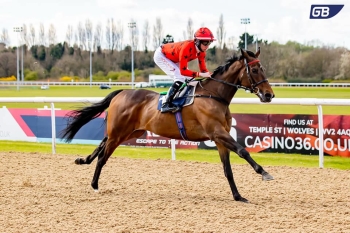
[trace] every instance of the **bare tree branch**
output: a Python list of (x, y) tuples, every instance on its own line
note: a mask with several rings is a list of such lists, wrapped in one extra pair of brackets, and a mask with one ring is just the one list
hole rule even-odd
[(224, 25), (223, 16), (221, 13), (219, 21), (219, 26), (217, 30), (217, 36), (218, 46), (219, 48), (223, 48), (223, 46), (225, 38), (226, 33), (225, 30)]
[(68, 27), (66, 33), (66, 42), (70, 48), (72, 45), (73, 38), (74, 36), (74, 32), (73, 27), (72, 25), (68, 25)]
[(187, 30), (187, 37), (186, 35), (185, 40), (188, 40), (193, 39), (194, 35), (194, 33), (193, 22), (191, 18), (188, 19)]
[(3, 43), (7, 46), (9, 46), (10, 42), (8, 31), (8, 30), (4, 28), (3, 27), (2, 32), (0, 35), (0, 43)]
[(34, 27), (31, 23), (30, 25), (29, 34), (28, 33), (29, 41), (28, 39), (29, 44), (28, 42), (28, 47), (31, 47), (35, 45), (36, 43), (36, 32)]
[(150, 37), (150, 33), (149, 22), (150, 21), (146, 20), (143, 26), (143, 45), (144, 51), (148, 51), (148, 46)]
[(93, 25), (91, 20), (87, 19), (85, 23), (85, 29), (86, 39), (85, 37), (88, 47), (87, 45), (87, 50), (93, 49), (93, 33), (92, 28), (93, 30)]
[(112, 20), (114, 19), (109, 19), (108, 17), (107, 21), (106, 30), (105, 34), (106, 32), (106, 39), (107, 49), (111, 51), (111, 54), (113, 50), (112, 41)]
[(157, 17), (156, 19), (156, 23), (154, 27), (153, 28), (153, 43), (154, 49), (156, 49), (161, 45), (163, 38), (163, 27), (161, 22), (161, 18)]
[(102, 27), (101, 23), (98, 23), (95, 28), (94, 39), (94, 46), (95, 46), (94, 50), (97, 51), (99, 47), (100, 49), (102, 46), (103, 35), (102, 32)]
[(56, 30), (53, 24), (50, 24), (48, 34), (49, 42), (49, 46), (51, 45), (55, 45), (56, 41)]
[(45, 33), (45, 29), (43, 23), (40, 23), (39, 34), (39, 43), (37, 44), (45, 46), (46, 44)]
[(123, 38), (124, 32), (123, 25), (120, 20), (116, 25), (113, 20), (112, 23), (112, 43), (116, 51), (117, 50), (122, 50), (123, 43)]
[(77, 32), (77, 43), (80, 49), (85, 50), (86, 50), (86, 43), (85, 45), (86, 40), (86, 36), (85, 31), (81, 22), (78, 23)]

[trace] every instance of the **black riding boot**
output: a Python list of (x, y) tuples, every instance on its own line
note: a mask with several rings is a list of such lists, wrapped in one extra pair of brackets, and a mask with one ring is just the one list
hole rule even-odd
[(172, 84), (172, 85), (169, 89), (166, 97), (166, 101), (163, 104), (161, 108), (161, 112), (163, 113), (168, 112), (176, 112), (178, 109), (178, 107), (173, 105), (172, 102), (173, 99), (177, 92), (180, 88), (182, 86), (183, 82), (177, 81)]

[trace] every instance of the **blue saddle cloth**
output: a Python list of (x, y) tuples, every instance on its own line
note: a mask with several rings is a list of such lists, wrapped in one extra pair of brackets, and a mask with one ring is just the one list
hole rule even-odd
[[(185, 87), (183, 91), (182, 91), (173, 99), (172, 104), (180, 108), (181, 109), (186, 106), (190, 105), (193, 103), (194, 99), (195, 86), (189, 85)], [(165, 91), (164, 93), (160, 93), (157, 109), (160, 110), (162, 105), (165, 100), (166, 94), (167, 94)]]

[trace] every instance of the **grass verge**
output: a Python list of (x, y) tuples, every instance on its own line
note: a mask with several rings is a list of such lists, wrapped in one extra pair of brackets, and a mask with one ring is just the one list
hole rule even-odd
[[(252, 157), (262, 166), (278, 166), (301, 167), (306, 167), (315, 168), (319, 166), (319, 160), (318, 156), (312, 156), (296, 154), (272, 153), (251, 153)], [(136, 159), (149, 159), (153, 160), (160, 159), (171, 159), (171, 149), (161, 148), (140, 148), (121, 146), (115, 152), (112, 156), (119, 157), (124, 157)], [(51, 144), (47, 143), (40, 143), (5, 141), (1, 141), (1, 145), (0, 152), (10, 152), (10, 151), (31, 153), (29, 152), (46, 153), (51, 153), (52, 149)], [(215, 150), (202, 150), (176, 149), (176, 159), (183, 161), (192, 161), (214, 163), (220, 163), (218, 152)], [(56, 153), (74, 156), (72, 155), (84, 157), (92, 153), (92, 152), (96, 147), (95, 145), (67, 144), (57, 144)], [(324, 156), (324, 168), (330, 168), (344, 170), (350, 170), (350, 158)], [(231, 164), (248, 164), (245, 160), (238, 157), (235, 153), (231, 153)]]

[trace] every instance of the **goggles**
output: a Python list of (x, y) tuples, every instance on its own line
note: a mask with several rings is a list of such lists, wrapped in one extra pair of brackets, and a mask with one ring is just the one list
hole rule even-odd
[(205, 46), (209, 46), (212, 42), (213, 41), (207, 40), (201, 40), (200, 43)]

